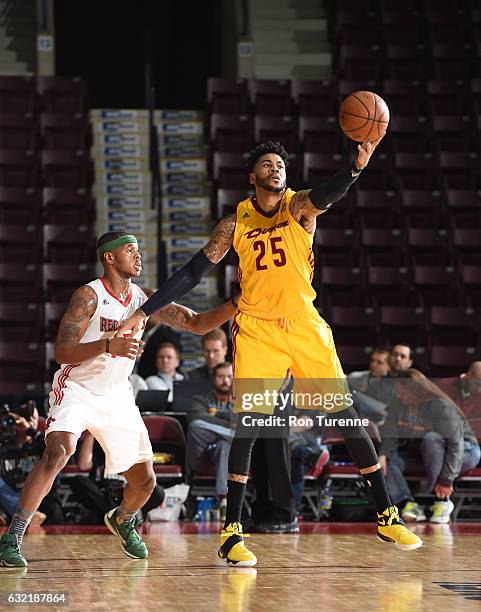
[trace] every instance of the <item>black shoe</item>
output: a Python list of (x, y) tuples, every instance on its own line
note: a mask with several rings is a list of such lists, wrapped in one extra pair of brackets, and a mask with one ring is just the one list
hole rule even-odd
[(273, 534), (280, 533), (278, 534), (291, 533), (299, 533), (299, 527), (297, 517), (293, 521), (289, 522), (273, 521), (261, 523), (256, 526), (255, 531), (258, 533), (269, 533)]

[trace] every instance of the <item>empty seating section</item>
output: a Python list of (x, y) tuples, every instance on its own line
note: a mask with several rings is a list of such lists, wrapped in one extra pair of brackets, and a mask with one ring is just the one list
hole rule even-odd
[[(346, 198), (319, 217), (315, 239), (317, 306), (332, 324), (347, 371), (358, 365), (366, 347), (403, 339), (418, 347), (419, 360), (428, 374), (446, 373), (448, 367), (442, 359), (443, 351), (457, 345), (466, 347), (467, 355), (479, 357), (481, 349), (479, 322), (481, 303), (481, 74), (480, 69), (481, 35), (479, 11), (473, 2), (366, 0), (361, 3), (329, 2), (329, 25), (335, 79), (321, 81), (209, 80), (210, 139), (215, 199), (214, 208), (218, 218), (234, 210), (235, 203), (249, 195), (244, 155), (254, 144), (278, 138), (289, 151), (288, 184), (295, 189), (312, 187), (353, 158), (356, 145), (341, 134), (336, 113), (343, 98), (355, 90), (368, 89), (378, 92), (387, 102), (392, 115), (388, 132), (370, 164)], [(232, 270), (225, 274), (227, 290), (232, 291), (235, 276)], [(452, 375), (462, 366), (452, 363)]]
[(87, 110), (87, 90), (85, 81), (80, 78), (50, 77), (2, 77), (0, 81), (0, 352), (2, 389), (40, 389), (49, 378), (44, 347), (45, 340), (53, 340), (58, 322), (73, 289), (86, 280), (91, 280), (95, 272), (95, 244), (93, 234), (94, 208), (91, 196), (92, 170), (89, 153), (90, 140)]

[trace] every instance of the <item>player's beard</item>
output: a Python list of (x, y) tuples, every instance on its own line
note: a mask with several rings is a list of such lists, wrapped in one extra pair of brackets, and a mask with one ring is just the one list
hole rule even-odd
[(256, 181), (256, 186), (264, 189), (271, 192), (278, 193), (282, 192), (285, 190), (286, 186), (286, 179), (284, 182), (280, 182), (278, 186), (273, 186), (268, 182), (270, 179), (265, 180), (257, 178)]

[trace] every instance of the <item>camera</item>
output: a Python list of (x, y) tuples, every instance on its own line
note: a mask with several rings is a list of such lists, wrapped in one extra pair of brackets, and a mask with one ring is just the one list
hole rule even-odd
[(10, 411), (8, 404), (3, 404), (5, 405), (0, 406), (0, 447), (5, 446), (11, 445), (15, 442), (16, 432), (16, 427), (15, 429), (16, 422), (15, 418)]
[(15, 409), (14, 413), (19, 416), (23, 417), (28, 421), (33, 417), (36, 407), (35, 401), (29, 399), (29, 401)]

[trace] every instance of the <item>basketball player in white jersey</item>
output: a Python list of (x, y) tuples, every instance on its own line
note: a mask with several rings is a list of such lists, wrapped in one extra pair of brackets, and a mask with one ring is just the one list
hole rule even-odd
[[(46, 447), (42, 457), (32, 470), (22, 490), (20, 501), (7, 533), (0, 540), (0, 564), (9, 567), (26, 567), (27, 563), (20, 550), (24, 533), (32, 516), (51, 487), (54, 479), (74, 452), (80, 435), (87, 429), (97, 439), (105, 452), (107, 473), (123, 473), (127, 481), (121, 505), (105, 514), (105, 522), (110, 531), (120, 539), (123, 552), (133, 558), (147, 558), (147, 548), (135, 529), (137, 512), (149, 498), (156, 482), (152, 464), (152, 450), (147, 430), (136, 405), (128, 378), (143, 344), (140, 338), (141, 332), (132, 337), (113, 337), (121, 322), (129, 317), (146, 299), (144, 292), (131, 282), (131, 278), (140, 276), (142, 267), (136, 237), (123, 233), (110, 233), (102, 235), (97, 244), (97, 252), (104, 268), (104, 276), (81, 287), (74, 292), (61, 322), (55, 345), (55, 359), (62, 365), (55, 375), (50, 395), (46, 434)], [(160, 321), (170, 326), (202, 334), (219, 326), (234, 314), (237, 306), (228, 302), (212, 310), (199, 314), (181, 305), (171, 303), (162, 311)]]

